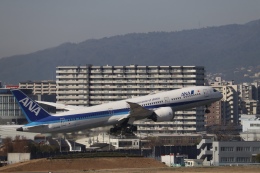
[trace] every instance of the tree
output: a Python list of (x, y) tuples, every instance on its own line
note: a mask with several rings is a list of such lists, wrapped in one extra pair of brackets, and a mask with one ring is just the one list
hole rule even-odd
[(260, 163), (260, 154), (257, 154), (255, 158), (255, 161), (258, 163)]
[(146, 140), (150, 141), (146, 143), (145, 146), (145, 147), (153, 149), (151, 148), (154, 148), (155, 146), (159, 146), (163, 145), (163, 142), (161, 140), (160, 141), (158, 137), (147, 137)]
[(3, 151), (3, 155), (5, 155), (6, 157), (7, 153), (13, 152), (13, 150), (12, 139), (9, 137), (5, 137), (7, 138), (3, 139), (3, 145), (4, 147)]
[(242, 140), (241, 139), (235, 125), (231, 123), (225, 126), (221, 125), (217, 125), (208, 127), (207, 132), (208, 133), (215, 134), (215, 140), (220, 141), (238, 140)]
[(21, 153), (28, 152), (28, 142), (26, 138), (24, 137), (16, 136), (13, 142), (12, 141), (13, 148), (13, 152)]

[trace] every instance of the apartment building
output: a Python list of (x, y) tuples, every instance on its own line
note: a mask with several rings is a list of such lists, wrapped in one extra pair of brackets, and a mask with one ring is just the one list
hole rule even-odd
[(84, 66), (61, 66), (56, 68), (57, 82), (57, 101), (74, 105), (83, 105), (88, 106), (95, 105), (107, 102), (125, 99), (138, 96), (146, 95), (155, 92), (165, 91), (189, 86), (200, 85), (204, 85), (204, 67), (188, 66), (139, 66), (135, 65), (125, 66), (97, 66), (88, 65)]
[(256, 114), (260, 114), (260, 104), (258, 98), (259, 100), (259, 92), (258, 94), (259, 83), (257, 82), (253, 82), (255, 83), (245, 83), (238, 85), (239, 96), (240, 100), (240, 113), (243, 114), (249, 114), (253, 115)]
[(45, 95), (43, 94), (51, 95), (56, 94), (56, 82), (51, 80), (47, 80), (43, 81), (32, 81), (20, 82), (19, 84), (19, 88), (24, 89), (31, 89), (34, 95)]
[(260, 104), (258, 100), (241, 100), (240, 105), (241, 113), (246, 114), (252, 115), (259, 114), (260, 114)]
[(214, 83), (211, 83), (211, 86), (219, 91), (223, 94), (223, 98), (221, 100), (214, 103), (209, 107), (210, 112), (209, 114), (205, 114), (205, 120), (206, 126), (219, 125), (238, 124), (239, 112), (239, 107), (238, 90), (238, 86), (234, 85), (234, 81), (224, 81), (219, 77), (217, 77)]
[(255, 83), (243, 83), (238, 85), (239, 96), (240, 96), (242, 100), (258, 100), (258, 89), (259, 83), (257, 82), (253, 82)]
[[(136, 65), (124, 66), (100, 66), (86, 65), (84, 66), (60, 66), (56, 67), (57, 98), (57, 102), (73, 105), (90, 106), (129, 98), (136, 97), (158, 92), (191, 86), (199, 86), (204, 85), (204, 67), (198, 66), (140, 66)], [(170, 122), (173, 129), (170, 133), (182, 133), (199, 131), (204, 129), (204, 115), (203, 108), (196, 109), (193, 109), (189, 111), (185, 111), (175, 115), (176, 121), (178, 121), (178, 125), (176, 126), (175, 122)], [(152, 132), (164, 133), (164, 125), (168, 126), (170, 124), (161, 124), (158, 129)]]

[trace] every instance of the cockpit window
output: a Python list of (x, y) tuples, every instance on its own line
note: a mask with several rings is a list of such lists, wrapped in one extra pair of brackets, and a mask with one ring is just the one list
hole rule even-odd
[(217, 90), (215, 89), (213, 89), (213, 92), (217, 92)]

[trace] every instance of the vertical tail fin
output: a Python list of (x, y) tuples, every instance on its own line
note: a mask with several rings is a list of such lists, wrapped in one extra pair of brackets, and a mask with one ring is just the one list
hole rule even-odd
[(12, 93), (16, 99), (18, 103), (24, 114), (25, 115), (28, 122), (33, 122), (47, 117), (51, 116), (50, 114), (41, 107), (34, 101), (21, 91), (19, 90), (11, 90)]

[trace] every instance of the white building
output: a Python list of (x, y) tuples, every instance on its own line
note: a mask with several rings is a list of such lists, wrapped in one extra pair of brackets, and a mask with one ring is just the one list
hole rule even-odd
[(260, 133), (260, 117), (258, 117), (254, 116), (254, 117), (249, 119), (245, 119), (241, 120), (242, 127), (242, 131), (244, 132), (248, 131), (252, 132), (256, 132)]
[[(89, 106), (140, 96), (146, 95), (151, 93), (165, 91), (184, 87), (204, 85), (204, 67), (196, 66), (140, 66), (136, 65), (124, 66), (98, 66), (86, 65), (84, 66), (59, 66), (56, 68), (57, 98), (56, 96), (57, 102), (73, 105), (80, 105)], [(204, 114), (203, 107), (195, 109), (176, 113), (174, 122), (171, 122), (171, 126), (175, 129), (167, 132), (171, 133), (190, 133), (204, 130)], [(153, 130), (153, 133), (161, 133), (161, 130)], [(154, 126), (158, 125), (155, 123), (150, 123)], [(164, 126), (164, 124), (162, 123), (157, 126)], [(142, 125), (142, 122), (137, 124)], [(168, 126), (167, 122), (165, 125)]]
[(184, 160), (184, 159), (188, 159), (188, 155), (182, 155), (176, 154), (178, 155), (171, 154), (169, 155), (162, 155), (161, 158), (161, 162), (164, 162), (167, 166), (171, 167), (178, 166), (183, 166), (185, 165)]
[(218, 166), (231, 165), (245, 165), (252, 164), (256, 163), (256, 162), (255, 158), (257, 154), (260, 154), (260, 143), (259, 141), (255, 142), (243, 141), (214, 141), (210, 139), (204, 139), (197, 145), (197, 149), (200, 149), (200, 153), (197, 157), (197, 159), (203, 159), (203, 165), (209, 166), (210, 165)]
[(101, 133), (91, 134), (91, 136), (86, 138), (81, 138), (77, 140), (76, 141), (76, 142), (84, 145), (88, 148), (90, 148), (90, 146), (99, 143), (106, 143), (111, 145), (115, 147), (115, 149), (137, 149), (141, 148), (141, 139), (138, 138), (134, 136), (130, 136), (126, 138), (127, 137), (122, 138), (110, 135), (104, 132), (99, 132)]
[(255, 115), (241, 115), (240, 122), (241, 120), (242, 132), (241, 131), (240, 136), (243, 140), (248, 141), (260, 141), (260, 117)]

